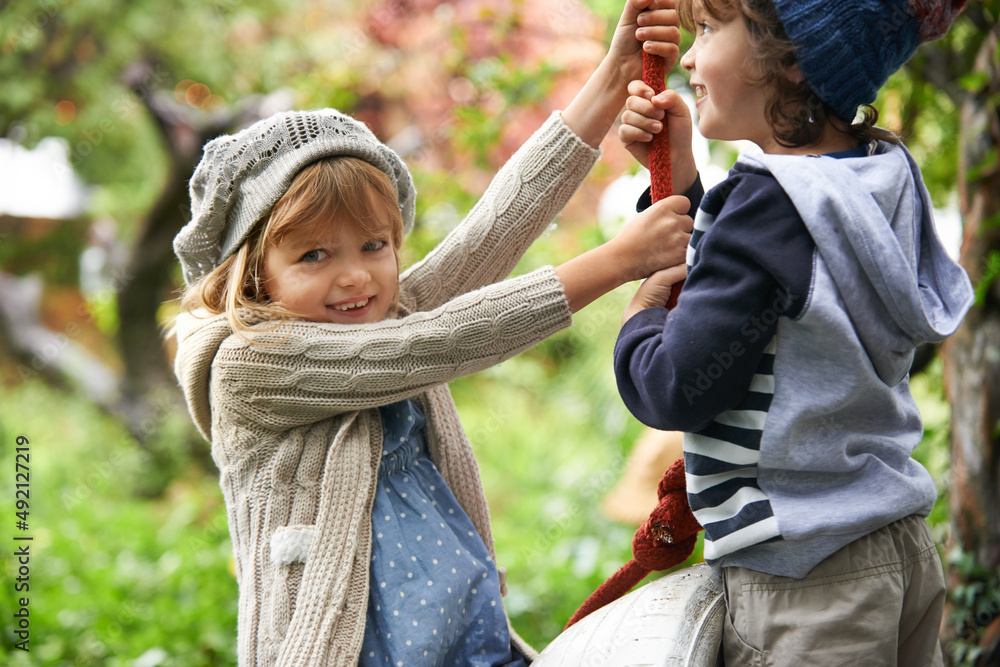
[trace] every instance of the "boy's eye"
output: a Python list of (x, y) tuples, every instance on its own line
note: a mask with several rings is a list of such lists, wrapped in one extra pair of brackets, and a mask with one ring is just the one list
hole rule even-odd
[(387, 246), (387, 242), (382, 240), (375, 241), (370, 241), (363, 246), (363, 250), (368, 252), (377, 251), (382, 249)]

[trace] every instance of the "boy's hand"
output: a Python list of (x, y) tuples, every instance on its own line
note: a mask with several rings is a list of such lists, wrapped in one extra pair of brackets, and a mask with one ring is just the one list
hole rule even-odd
[(680, 23), (676, 7), (676, 0), (627, 0), (611, 44), (608, 55), (616, 63), (623, 85), (632, 80), (642, 78), (641, 54), (644, 49), (650, 53), (664, 58), (667, 73), (671, 70), (679, 57), (680, 31)]
[(642, 283), (626, 308), (623, 314), (622, 321), (622, 326), (633, 316), (641, 310), (652, 307), (665, 307), (668, 301), (674, 284), (686, 278), (686, 264), (682, 263), (656, 272)]
[(622, 282), (629, 282), (646, 277), (662, 269), (684, 263), (694, 222), (687, 214), (691, 203), (684, 196), (673, 196), (657, 202), (631, 219), (609, 244), (615, 246), (617, 256), (616, 263), (623, 269)]
[(648, 168), (648, 146), (654, 136), (663, 130), (663, 126), (666, 122), (669, 139), (672, 173), (675, 192), (686, 192), (698, 176), (692, 148), (692, 120), (690, 110), (676, 91), (668, 89), (654, 97), (652, 89), (641, 80), (634, 80), (627, 85), (629, 94), (618, 131), (619, 139), (627, 150), (644, 166)]

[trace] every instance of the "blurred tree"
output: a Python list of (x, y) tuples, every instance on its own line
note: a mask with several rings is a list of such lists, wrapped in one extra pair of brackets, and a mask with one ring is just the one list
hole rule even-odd
[(918, 76), (947, 93), (961, 112), (957, 183), (964, 226), (961, 260), (976, 289), (976, 301), (958, 332), (945, 343), (945, 385), (952, 408), (951, 486), (952, 548), (949, 559), (951, 625), (946, 636), (952, 659), (959, 664), (1000, 665), (1000, 280), (1000, 163), (1000, 1), (970, 2), (950, 46), (929, 52)]
[[(142, 218), (128, 263), (124, 268), (117, 295), (119, 322), (117, 339), (124, 366), (119, 411), (133, 435), (141, 442), (148, 436), (142, 425), (160, 410), (160, 396), (176, 386), (172, 370), (168, 367), (157, 316), (161, 302), (168, 298), (177, 261), (172, 249), (172, 240), (190, 217), (188, 183), (201, 156), (202, 146), (208, 141), (232, 128), (245, 126), (261, 117), (269, 98), (252, 96), (213, 112), (203, 112), (179, 103), (169, 94), (162, 91), (152, 91), (142, 99), (162, 138), (168, 156), (166, 181), (151, 210)], [(124, 77), (140, 76), (144, 68), (137, 65)], [(169, 391), (177, 398), (177, 391)]]
[[(303, 0), (292, 1), (178, 0), (167, 4), (97, 0), (85, 3), (13, 1), (6, 6), (0, 20), (0, 74), (11, 86), (0, 103), (0, 132), (30, 146), (45, 136), (58, 135), (69, 141), (71, 166), (97, 187), (91, 214), (116, 220), (118, 242), (129, 248), (110, 272), (115, 299), (101, 320), (122, 362), (117, 400), (109, 403), (141, 443), (155, 435), (156, 416), (179, 399), (159, 330), (171, 311), (160, 306), (174, 297), (180, 280), (170, 241), (189, 217), (187, 184), (205, 141), (282, 108), (334, 106), (360, 117), (416, 167), (424, 200), (442, 200), (460, 211), (472, 205), (494, 171), (554, 107), (564, 106), (604, 53), (604, 26), (584, 6), (570, 0), (529, 3), (472, 1), (392, 0), (370, 6)], [(418, 249), (436, 240), (417, 233)], [(288, 90), (281, 104), (268, 92)], [(68, 255), (57, 262), (62, 267), (77, 261)]]
[[(116, 220), (118, 242), (131, 248), (110, 272), (117, 303), (113, 320), (123, 367), (117, 401), (101, 403), (123, 418), (140, 443), (155, 434), (156, 415), (179, 398), (162, 342), (156, 315), (161, 303), (173, 297), (175, 266), (170, 241), (187, 219), (186, 185), (205, 141), (256, 116), (264, 98), (253, 93), (276, 89), (308, 59), (294, 47), (295, 16), (288, 6), (266, 0), (249, 3), (180, 1), (166, 4), (107, 0), (84, 3), (49, 1), (8, 3), (0, 19), (0, 75), (10, 84), (0, 105), (0, 132), (30, 146), (44, 136), (62, 136), (70, 143), (70, 165), (89, 182), (98, 186), (92, 213)], [(63, 257), (61, 264), (76, 264), (77, 257)]]

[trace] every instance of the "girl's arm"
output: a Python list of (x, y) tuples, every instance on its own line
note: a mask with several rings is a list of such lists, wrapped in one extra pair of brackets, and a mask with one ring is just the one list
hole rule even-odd
[[(571, 323), (571, 314), (562, 285), (553, 268), (547, 267), (464, 294), (436, 309), (367, 325), (342, 325), (291, 320), (276, 328), (266, 323), (248, 335), (254, 343), (234, 334), (224, 338), (213, 354), (202, 341), (217, 340), (210, 329), (229, 330), (225, 315), (216, 316), (189, 335), (199, 358), (211, 359), (211, 411), (225, 410), (247, 421), (273, 429), (284, 429), (319, 421), (346, 412), (376, 407), (416, 395), (430, 387), (493, 366), (531, 346)], [(196, 378), (179, 371), (183, 386), (208, 386)], [(206, 374), (205, 365), (187, 360), (180, 364), (194, 373)], [(178, 355), (194, 356), (182, 338)]]
[[(282, 429), (315, 422), (346, 412), (381, 406), (497, 364), (570, 325), (572, 312), (605, 292), (663, 266), (682, 262), (693, 221), (681, 213), (690, 206), (684, 197), (670, 197), (633, 218), (613, 240), (555, 269), (547, 267), (463, 294), (433, 310), (365, 325), (343, 325), (290, 320), (277, 327), (265, 323), (248, 335), (254, 342), (237, 335), (226, 335), (229, 324), (222, 314), (198, 326), (189, 314), (178, 318), (179, 359), (179, 378), (191, 373), (202, 375), (181, 380), (184, 387), (207, 386), (210, 371), (213, 410), (227, 410), (266, 427)], [(196, 350), (200, 361), (193, 361), (191, 350)]]
[(495, 282), (508, 276), (529, 246), (547, 227), (575, 192), (601, 153), (585, 143), (563, 123), (558, 114), (554, 115), (508, 160), (462, 223), (422, 260), (403, 273), (400, 279), (400, 301), (408, 311), (433, 310), (456, 296)]
[(687, 214), (691, 204), (685, 196), (673, 196), (653, 204), (637, 215), (611, 241), (570, 260), (556, 268), (556, 272), (563, 284), (571, 309), (574, 313), (599, 297), (625, 283), (644, 278), (657, 271), (683, 272), (685, 258), (694, 222)]
[(401, 301), (409, 311), (434, 309), (453, 297), (506, 277), (529, 246), (546, 228), (573, 195), (601, 153), (597, 149), (625, 102), (628, 82), (641, 75), (642, 40), (646, 40), (648, 51), (665, 57), (670, 67), (677, 58), (680, 35), (674, 0), (628, 0), (606, 58), (563, 113), (555, 115), (523, 145), (503, 167), (467, 218), (435, 250), (401, 276)]
[(563, 113), (564, 121), (575, 133), (592, 146), (597, 147), (617, 118), (629, 92), (627, 87), (631, 81), (642, 78), (642, 51), (663, 57), (667, 73), (672, 69), (679, 55), (680, 32), (675, 0), (627, 0), (608, 52), (597, 69)]

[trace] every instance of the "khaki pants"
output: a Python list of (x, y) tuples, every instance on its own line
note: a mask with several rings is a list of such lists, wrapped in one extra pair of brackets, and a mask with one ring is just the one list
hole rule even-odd
[(765, 574), (737, 567), (724, 568), (727, 611), (723, 640), (723, 655), (727, 667), (747, 665), (805, 667), (830, 665), (851, 667), (897, 665), (915, 667), (943, 665), (938, 636), (945, 598), (942, 566), (924, 519), (918, 516), (909, 516), (861, 538), (826, 558), (802, 580)]

